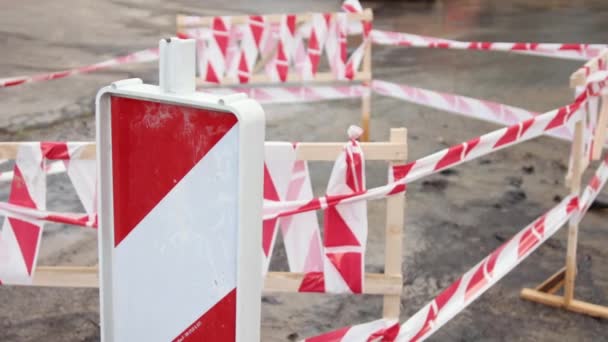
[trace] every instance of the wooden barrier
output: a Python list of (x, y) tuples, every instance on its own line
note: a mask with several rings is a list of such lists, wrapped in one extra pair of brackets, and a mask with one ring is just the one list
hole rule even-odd
[[(293, 72), (288, 73), (286, 82), (278, 84), (304, 84), (310, 86), (341, 82), (362, 84), (369, 89), (361, 96), (361, 127), (365, 130), (360, 141), (369, 141), (371, 114), (371, 95), (372, 65), (372, 47), (371, 38), (365, 42), (364, 52), (360, 70), (355, 72), (352, 80), (339, 79), (332, 72), (326, 71), (318, 72), (309, 80), (304, 80), (300, 74)], [(240, 85), (244, 86), (261, 85), (277, 85), (277, 81), (272, 80), (268, 75), (260, 72), (268, 62), (274, 58), (277, 52), (277, 48), (273, 48), (268, 55), (259, 54), (250, 79), (246, 84), (241, 84), (236, 77), (222, 76), (219, 84), (206, 82), (202, 78), (197, 78), (197, 85), (202, 87)], [(186, 34), (188, 29), (209, 28), (212, 24), (214, 17), (195, 17), (183, 15), (178, 15), (176, 21), (178, 34)], [(371, 9), (365, 9), (360, 13), (345, 13), (348, 22), (373, 21), (373, 13)], [(296, 26), (300, 27), (311, 22), (313, 17), (313, 13), (301, 13), (296, 15)], [(280, 23), (285, 14), (262, 15), (267, 22), (276, 25)], [(249, 23), (249, 16), (230, 16), (230, 24), (241, 25)], [(326, 13), (330, 17), (335, 17), (338, 13)], [(347, 34), (349, 36), (360, 34)]]
[[(384, 295), (383, 317), (388, 318), (398, 318), (400, 313), (401, 294), (403, 286), (402, 265), (402, 247), (404, 220), (405, 194), (399, 193), (386, 198), (385, 256), (384, 273), (366, 273), (365, 278), (365, 286), (363, 294)], [(33, 280), (33, 286), (59, 287), (94, 288), (99, 287), (98, 266), (37, 266)], [(396, 128), (390, 130), (390, 140), (386, 142), (363, 142), (361, 145), (367, 161), (387, 161), (389, 165), (396, 163), (404, 163), (407, 158), (407, 133), (405, 128)], [(300, 160), (315, 161), (334, 161), (343, 148), (344, 143), (321, 143), (303, 142), (298, 144), (296, 159)], [(282, 272), (269, 272), (265, 279), (264, 293), (283, 292), (297, 292), (302, 281), (304, 275), (300, 273)], [(0, 143), (0, 156), (6, 159), (15, 159), (18, 143)], [(90, 143), (85, 146), (80, 158), (89, 159), (95, 158), (95, 143)]]
[[(608, 318), (608, 307), (588, 303), (574, 299), (575, 293), (575, 281), (577, 270), (576, 258), (578, 239), (578, 222), (571, 220), (569, 225), (567, 251), (565, 266), (534, 289), (524, 288), (521, 292), (521, 297), (528, 300), (596, 317)], [(571, 155), (571, 164), (566, 177), (566, 183), (573, 195), (580, 195), (582, 175), (589, 164), (589, 155), (584, 155), (584, 126), (587, 119), (584, 115), (583, 120), (576, 122)], [(600, 108), (597, 119), (597, 125), (594, 135), (594, 144), (590, 155), (592, 160), (599, 160), (606, 140), (606, 127), (608, 123), (608, 97), (604, 94), (601, 98)], [(605, 50), (597, 57), (587, 62), (584, 67), (588, 69), (588, 74), (583, 68), (579, 69), (571, 75), (570, 82), (571, 87), (575, 88), (586, 84), (586, 75), (597, 71), (600, 64), (608, 62), (608, 50)], [(563, 288), (563, 296), (555, 294)]]

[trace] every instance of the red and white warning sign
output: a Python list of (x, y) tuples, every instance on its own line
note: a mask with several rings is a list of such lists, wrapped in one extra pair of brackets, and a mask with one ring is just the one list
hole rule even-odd
[(258, 250), (261, 244), (264, 122), (262, 109), (257, 103), (241, 95), (222, 98), (194, 91), (194, 40), (161, 40), (160, 86), (147, 85), (136, 79), (117, 82), (99, 92), (97, 100), (98, 154), (100, 158), (100, 257), (102, 341), (232, 341), (259, 340), (261, 281), (261, 263)]

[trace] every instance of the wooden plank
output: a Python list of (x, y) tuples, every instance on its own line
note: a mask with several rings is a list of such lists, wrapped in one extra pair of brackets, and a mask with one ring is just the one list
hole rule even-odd
[(608, 49), (604, 49), (597, 57), (591, 59), (584, 64), (584, 66), (576, 70), (570, 77), (570, 87), (575, 88), (578, 86), (584, 86), (586, 83), (586, 73), (585, 68), (589, 69), (589, 74), (596, 72), (598, 70), (600, 62), (605, 64), (608, 60)]
[(579, 313), (588, 315), (593, 317), (597, 317), (601, 318), (608, 319), (608, 307), (590, 303), (578, 300), (574, 300), (565, 308), (571, 311)]
[[(402, 192), (387, 198), (386, 203), (385, 247), (385, 268), (384, 273), (389, 276), (397, 276), (402, 278), (403, 233), (404, 229), (404, 209), (406, 205), (405, 193)], [(401, 301), (401, 291), (398, 295), (385, 295), (383, 299), (383, 318), (394, 319), (398, 319), (400, 315)], [(405, 128), (393, 128), (390, 133), (390, 142), (397, 143), (407, 144), (407, 132)], [(392, 160), (391, 165), (400, 164), (404, 163), (406, 158)]]
[(90, 288), (99, 288), (98, 268), (94, 266), (93, 267), (79, 266), (72, 267), (66, 266), (38, 266), (35, 272), (32, 285), (34, 286), (55, 287)]
[(527, 300), (554, 307), (560, 308), (564, 307), (564, 299), (562, 296), (558, 296), (553, 294), (549, 294), (535, 290), (536, 289), (523, 288), (520, 294), (520, 297)]
[(574, 312), (596, 317), (608, 319), (608, 307), (594, 304), (578, 300), (573, 300), (566, 306), (564, 297), (552, 294), (543, 293), (536, 290), (524, 288), (521, 292), (520, 296), (524, 299), (542, 304), (558, 308), (562, 308)]
[[(365, 78), (364, 85), (368, 87), (366, 94), (363, 95), (361, 101), (361, 127), (364, 131), (361, 141), (369, 141), (371, 134), (371, 81), (373, 76), (372, 73), (372, 43), (371, 38), (365, 43), (362, 65), (362, 72)], [(369, 20), (373, 20), (372, 16)]]
[[(564, 289), (564, 298), (567, 305), (571, 302), (574, 296), (574, 285), (576, 274), (576, 258), (578, 234), (578, 223), (570, 220), (568, 235), (566, 262), (566, 267)], [(584, 136), (583, 132), (584, 126), (584, 120), (579, 120), (575, 125), (572, 153), (572, 176), (570, 180), (570, 193), (577, 196), (580, 194), (581, 178), (583, 171), (583, 154)]]
[[(199, 17), (184, 15), (177, 15), (177, 21), (178, 33), (181, 29), (194, 28), (207, 27), (211, 26), (214, 17), (210, 16)], [(368, 8), (360, 13), (346, 13), (347, 19), (350, 21), (373, 20), (373, 15), (372, 10)], [(230, 20), (231, 24), (247, 24), (249, 21), (249, 16), (243, 15), (236, 16), (230, 16)], [(296, 14), (296, 23), (308, 22), (311, 21), (314, 13), (310, 12), (308, 13), (304, 13)], [(280, 23), (282, 19), (287, 13), (282, 14), (271, 14), (263, 15), (268, 22), (275, 23)], [(334, 16), (338, 13), (334, 12), (335, 13), (326, 13), (332, 16)]]
[[(343, 149), (344, 143), (311, 143), (303, 142), (298, 144), (296, 159), (301, 160), (334, 161)], [(407, 149), (406, 143), (380, 142), (374, 142), (370, 143), (360, 143), (365, 156), (366, 160), (405, 160), (407, 155), (406, 147)]]
[(552, 294), (558, 291), (563, 286), (565, 278), (565, 272), (566, 268), (564, 267), (561, 269), (535, 288), (538, 291), (547, 293)]
[[(298, 144), (297, 158), (301, 160), (308, 160), (333, 161), (342, 150), (345, 142), (325, 143), (317, 143), (303, 142)], [(382, 160), (405, 159), (406, 151), (406, 144), (385, 142), (375, 142), (373, 143), (361, 143), (364, 152), (367, 160)], [(16, 158), (19, 147), (25, 144), (32, 144), (21, 142), (0, 142), (0, 159), (6, 159), (13, 160)], [(95, 159), (96, 150), (96, 146), (94, 142), (87, 143), (79, 156), (74, 159)]]
[[(36, 270), (32, 286), (61, 287), (88, 288), (99, 288), (98, 267), (39, 266)], [(382, 274), (368, 273), (365, 276), (365, 294), (389, 294), (400, 295), (402, 286), (402, 278), (399, 276), (390, 276)], [(274, 272), (269, 272), (266, 278), (264, 290), (265, 293), (286, 292), (297, 292), (304, 276), (304, 273)]]
[[(285, 82), (281, 82), (274, 80), (266, 74), (255, 74), (251, 75), (249, 82), (244, 84), (239, 81), (236, 77), (225, 77), (221, 80), (219, 85), (223, 86), (238, 85), (243, 86), (252, 85), (269, 84), (285, 86), (297, 86), (298, 84), (305, 83), (308, 85), (312, 85), (314, 83), (326, 83), (330, 82), (343, 83), (349, 83), (366, 81), (370, 79), (372, 73), (360, 71), (362, 72), (356, 72), (352, 80), (337, 80), (335, 76), (330, 72), (319, 72), (311, 79), (303, 79), (299, 73), (292, 72), (288, 73), (287, 78)], [(198, 87), (217, 87), (218, 83), (210, 83), (205, 81), (201, 78), (197, 78), (196, 82)]]
[(599, 114), (597, 121), (597, 125), (596, 129), (594, 133), (594, 142), (592, 153), (592, 160), (599, 160), (606, 140), (606, 134), (608, 123), (608, 95), (603, 95), (601, 98), (601, 106)]
[(581, 69), (579, 69), (573, 73), (570, 77), (570, 87), (573, 88), (584, 85), (585, 81), (585, 71)]
[[(19, 147), (34, 144), (39, 145), (41, 142), (0, 142), (0, 159), (5, 159), (14, 160), (17, 156), (18, 151)], [(95, 159), (96, 149), (94, 142), (86, 142), (80, 154), (76, 156), (72, 157), (72, 159)]]
[[(402, 287), (402, 280), (401, 276), (395, 276), (373, 273), (365, 273), (365, 283), (364, 294), (385, 294), (400, 295)], [(264, 293), (291, 292), (297, 292), (301, 284), (304, 277), (304, 273), (280, 272), (269, 272), (265, 280)]]
[(0, 159), (7, 159), (11, 160), (16, 158), (18, 150), (20, 145), (24, 145), (28, 143), (22, 143), (4, 142), (0, 142)]

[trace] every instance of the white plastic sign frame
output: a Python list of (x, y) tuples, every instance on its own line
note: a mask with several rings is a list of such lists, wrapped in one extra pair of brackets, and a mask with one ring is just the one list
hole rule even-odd
[(264, 114), (260, 105), (243, 94), (221, 97), (194, 91), (194, 41), (172, 38), (160, 41), (160, 86), (143, 84), (139, 78), (115, 82), (99, 91), (96, 100), (97, 145), (99, 184), (99, 230), (101, 341), (260, 341), (260, 302), (262, 285), (260, 251), (262, 233)]

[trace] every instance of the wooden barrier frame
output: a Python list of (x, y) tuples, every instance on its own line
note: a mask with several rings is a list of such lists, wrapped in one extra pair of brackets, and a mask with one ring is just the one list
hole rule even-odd
[[(385, 254), (384, 273), (365, 273), (365, 286), (363, 294), (384, 295), (383, 317), (397, 319), (400, 313), (401, 297), (403, 286), (402, 263), (402, 247), (404, 220), (405, 195), (403, 192), (386, 198)], [(97, 266), (38, 266), (35, 271), (32, 286), (63, 287), (88, 288), (97, 288), (99, 283)], [(376, 142), (360, 143), (367, 161), (388, 161), (390, 165), (404, 163), (407, 158), (407, 132), (405, 128), (395, 128), (390, 130), (390, 140), (386, 142)], [(304, 142), (298, 144), (297, 159), (311, 161), (334, 161), (342, 150), (344, 143), (310, 143)], [(265, 279), (264, 293), (289, 292), (298, 292), (304, 274), (287, 272), (269, 272)], [(0, 144), (0, 157), (14, 160), (19, 143), (6, 142)], [(83, 159), (95, 159), (95, 144), (91, 143), (85, 146), (81, 155)]]
[[(608, 318), (608, 307), (589, 303), (574, 299), (575, 281), (577, 269), (576, 256), (578, 237), (578, 223), (571, 219), (569, 225), (566, 261), (566, 265), (534, 289), (524, 288), (521, 292), (521, 297), (528, 300), (555, 307), (559, 307), (567, 310), (595, 317)], [(579, 196), (581, 190), (581, 181), (582, 175), (589, 163), (589, 159), (583, 154), (584, 142), (584, 119), (576, 122), (572, 148), (572, 163), (566, 178), (566, 183), (569, 187), (571, 194)], [(592, 160), (599, 160), (606, 138), (606, 127), (608, 123), (608, 96), (602, 96), (600, 109), (597, 120), (597, 126), (594, 136), (595, 143), (591, 152)], [(606, 63), (608, 59), (608, 50), (604, 50), (599, 56), (589, 61), (584, 66), (590, 70), (589, 74), (597, 71), (600, 63)], [(578, 69), (570, 78), (570, 84), (572, 88), (586, 85), (585, 69)], [(564, 291), (563, 296), (555, 295), (562, 287)]]
[[(288, 72), (286, 83), (278, 83), (280, 85), (295, 84), (315, 86), (330, 83), (345, 82), (362, 84), (367, 89), (361, 97), (361, 126), (364, 131), (360, 141), (369, 141), (371, 113), (371, 89), (370, 89), (372, 78), (372, 47), (371, 38), (366, 42), (360, 71), (356, 71), (352, 81), (337, 80), (331, 72), (318, 72), (312, 80), (303, 80), (301, 76), (294, 72)], [(272, 59), (276, 53), (276, 49), (273, 49), (269, 55), (261, 56), (255, 65), (250, 79), (247, 84), (240, 84), (237, 79), (229, 77), (224, 77), (219, 84), (223, 86), (236, 85), (244, 86), (257, 85), (277, 85), (277, 81), (274, 81), (264, 74), (255, 73), (263, 69), (266, 63)], [(185, 33), (184, 30), (191, 28), (209, 27), (212, 23), (213, 17), (198, 17), (198, 20), (189, 19), (185, 21), (186, 15), (178, 15), (176, 19), (177, 29), (177, 33)], [(373, 11), (368, 8), (359, 13), (345, 13), (348, 22), (365, 20), (366, 21), (373, 21)], [(301, 13), (296, 15), (296, 25), (299, 26), (312, 20), (313, 13)], [(242, 15), (240, 16), (231, 16), (231, 24), (247, 24), (250, 16)], [(266, 20), (273, 24), (279, 24), (284, 14), (263, 15)], [(217, 84), (209, 83), (205, 82), (201, 79), (197, 79), (197, 86), (216, 86)], [(333, 17), (338, 13), (327, 13)], [(348, 34), (351, 36), (356, 34)]]

